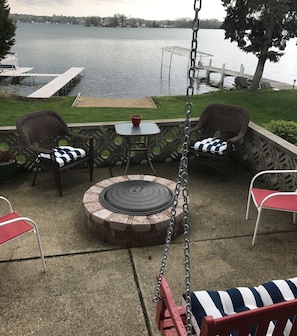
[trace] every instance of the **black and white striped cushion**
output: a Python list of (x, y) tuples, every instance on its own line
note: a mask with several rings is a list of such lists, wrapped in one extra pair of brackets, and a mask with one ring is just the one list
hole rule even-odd
[(257, 289), (263, 301), (264, 306), (271, 305), (269, 304), (277, 303), (290, 300), (297, 298), (297, 278), (293, 278), (286, 280), (276, 280), (269, 282), (263, 284), (257, 287)]
[(206, 316), (212, 316), (213, 318), (217, 318), (247, 310), (254, 309), (263, 306), (262, 300), (259, 294), (255, 288), (239, 287), (235, 288), (232, 288), (226, 291), (199, 291), (191, 293), (192, 311), (192, 325), (195, 330), (197, 335), (200, 335), (200, 329), (203, 317)]
[[(77, 148), (69, 146), (60, 146), (56, 148), (54, 148), (54, 153), (56, 161), (59, 165), (59, 167), (62, 167), (69, 163), (77, 160), (86, 156), (86, 151), (81, 148)], [(36, 159), (38, 163), (41, 159), (50, 159), (50, 155), (48, 154), (40, 153)]]
[(227, 142), (221, 139), (217, 138), (210, 137), (196, 142), (192, 145), (192, 148), (197, 151), (219, 155), (224, 155), (225, 152), (227, 148)]
[[(276, 280), (260, 285), (257, 289), (263, 301), (264, 306), (270, 305), (276, 303), (287, 301), (297, 298), (297, 278), (293, 278), (286, 280)], [(289, 335), (292, 325), (292, 321), (289, 320), (286, 325), (284, 335)]]
[[(238, 287), (229, 289), (225, 291), (199, 291), (191, 293), (191, 301), (192, 305), (191, 316), (192, 325), (197, 335), (198, 336), (200, 335), (200, 329), (203, 317), (208, 315), (217, 318), (236, 313), (272, 304), (297, 298), (297, 278), (293, 278), (288, 280), (277, 280), (265, 283), (257, 287)], [(270, 323), (267, 335), (272, 335), (273, 329), (273, 323)], [(285, 335), (288, 335), (291, 323), (288, 321)], [(183, 296), (183, 304), (185, 307), (185, 293)], [(253, 331), (251, 331), (251, 335), (253, 335)]]

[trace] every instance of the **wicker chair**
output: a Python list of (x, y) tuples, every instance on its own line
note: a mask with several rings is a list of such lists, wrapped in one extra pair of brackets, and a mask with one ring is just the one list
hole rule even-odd
[(247, 130), (249, 121), (249, 112), (242, 107), (222, 104), (211, 104), (204, 110), (196, 125), (189, 131), (192, 143), (189, 149), (189, 156), (195, 156), (203, 164), (209, 166), (217, 171), (221, 176), (221, 181), (223, 178), (223, 162), (231, 159), (235, 162), (235, 157), (236, 143), (243, 138)]
[(32, 184), (34, 186), (39, 169), (48, 170), (52, 170), (54, 174), (56, 184), (59, 189), (60, 196), (62, 196), (62, 191), (61, 172), (74, 167), (89, 164), (90, 179), (92, 182), (94, 160), (93, 155), (93, 138), (85, 135), (77, 134), (71, 131), (65, 122), (58, 113), (50, 110), (41, 110), (43, 111), (34, 112), (23, 116), (18, 119), (16, 124), (18, 132), (25, 145), (32, 155), (36, 169)]

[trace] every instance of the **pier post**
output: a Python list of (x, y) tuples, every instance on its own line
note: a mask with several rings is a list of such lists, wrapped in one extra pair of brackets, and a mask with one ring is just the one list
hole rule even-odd
[(160, 76), (162, 80), (163, 70), (162, 72), (163, 68), (163, 64), (164, 54), (164, 50), (162, 50), (161, 66), (160, 75)]
[[(208, 85), (209, 85), (210, 81), (210, 70), (208, 69), (207, 68), (206, 73), (205, 84)], [(211, 68), (212, 60), (211, 58), (209, 61), (209, 68)]]
[(243, 76), (244, 72), (244, 68), (243, 64), (241, 64), (240, 69), (240, 76)]
[(173, 53), (171, 53), (170, 58), (170, 63), (169, 67), (168, 80), (170, 84), (171, 75), (171, 73), (172, 59)]
[(225, 63), (224, 63), (222, 68), (221, 75), (221, 79), (219, 84), (219, 88), (222, 89), (223, 89), (224, 85), (225, 71)]

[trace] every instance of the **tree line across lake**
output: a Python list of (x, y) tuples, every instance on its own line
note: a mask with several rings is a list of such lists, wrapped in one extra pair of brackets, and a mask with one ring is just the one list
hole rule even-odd
[[(10, 14), (11, 19), (16, 23), (20, 21), (22, 22), (35, 23), (71, 24), (76, 24), (89, 26), (108, 27), (137, 27), (160, 28), (192, 28), (193, 20), (188, 18), (184, 18), (173, 20), (144, 20), (146, 19), (128, 17), (122, 14), (116, 14), (111, 17), (102, 17), (98, 16), (84, 17), (79, 17), (58, 15), (48, 16), (40, 16), (24, 14)], [(216, 19), (209, 19), (205, 20), (200, 20), (200, 28), (205, 29), (217, 29), (221, 28), (222, 22)]]

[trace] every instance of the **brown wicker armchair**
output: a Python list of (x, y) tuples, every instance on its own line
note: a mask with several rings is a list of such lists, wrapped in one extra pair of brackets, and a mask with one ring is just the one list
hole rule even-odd
[(58, 113), (50, 110), (44, 110), (21, 116), (16, 123), (18, 133), (29, 151), (31, 151), (36, 169), (32, 184), (34, 186), (39, 169), (48, 170), (52, 170), (54, 174), (56, 184), (59, 189), (60, 196), (62, 196), (62, 185), (60, 172), (80, 165), (89, 164), (90, 179), (92, 182), (94, 160), (93, 155), (93, 138), (85, 135), (77, 134), (71, 131), (65, 122)]
[(211, 104), (203, 111), (196, 125), (189, 131), (190, 133), (191, 144), (189, 150), (189, 156), (195, 156), (203, 164), (215, 169), (221, 176), (221, 181), (224, 175), (223, 173), (224, 161), (232, 159), (235, 163), (236, 143), (243, 138), (247, 130), (249, 121), (249, 114), (247, 110), (241, 107), (237, 106), (221, 104)]

